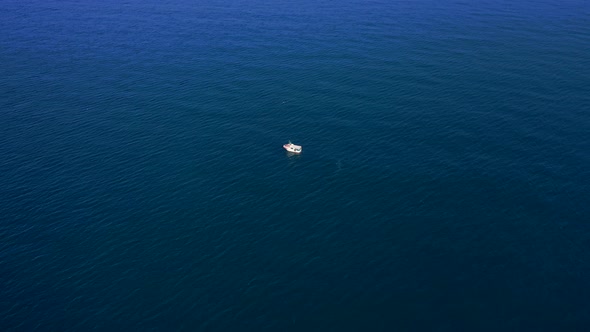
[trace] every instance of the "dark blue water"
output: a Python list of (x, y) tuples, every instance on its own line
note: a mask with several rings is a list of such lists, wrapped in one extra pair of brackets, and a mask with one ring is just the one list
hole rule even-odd
[[(229, 1), (112, 1), (3, 0), (0, 12), (0, 327), (2, 331), (350, 331), (585, 331), (590, 325), (590, 6), (587, 1), (380, 1), (243, 0)], [(289, 140), (304, 147), (301, 156), (289, 156), (280, 147)]]

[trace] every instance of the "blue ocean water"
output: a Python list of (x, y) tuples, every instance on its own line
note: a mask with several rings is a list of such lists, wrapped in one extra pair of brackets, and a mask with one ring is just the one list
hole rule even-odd
[[(590, 323), (590, 8), (588, 1), (458, 1), (389, 1), (149, 0), (103, 1), (3, 0), (0, 13), (0, 327), (4, 331), (478, 331), (586, 331)], [(288, 139), (303, 146), (303, 154), (293, 157), (281, 149)]]

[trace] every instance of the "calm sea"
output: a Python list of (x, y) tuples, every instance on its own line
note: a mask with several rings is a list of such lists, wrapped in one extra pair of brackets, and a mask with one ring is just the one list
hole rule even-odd
[[(138, 0), (114, 1), (3, 0), (0, 5), (0, 331), (588, 331), (590, 322), (590, 2), (583, 0), (384, 1), (272, 0)], [(281, 147), (289, 140), (304, 147), (302, 155), (290, 156)]]

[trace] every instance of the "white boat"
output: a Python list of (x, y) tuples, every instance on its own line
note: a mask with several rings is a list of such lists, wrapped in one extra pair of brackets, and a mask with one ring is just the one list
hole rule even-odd
[(288, 144), (284, 144), (283, 147), (286, 151), (294, 153), (301, 153), (303, 147), (293, 144), (290, 140)]

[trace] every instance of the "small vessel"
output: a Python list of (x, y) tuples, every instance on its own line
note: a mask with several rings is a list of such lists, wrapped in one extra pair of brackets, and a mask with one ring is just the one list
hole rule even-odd
[(288, 144), (284, 144), (283, 147), (286, 151), (294, 153), (301, 153), (303, 147), (293, 144), (290, 140)]

